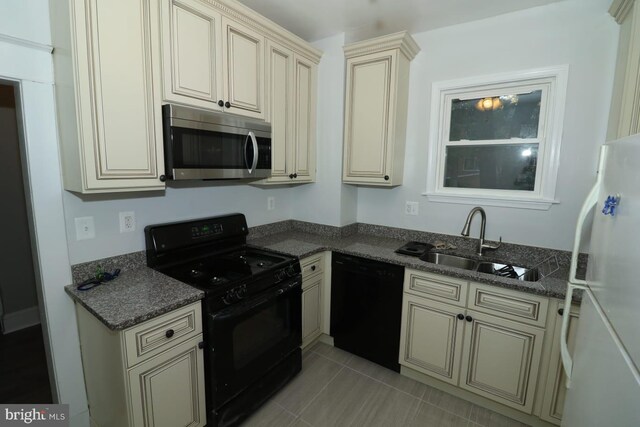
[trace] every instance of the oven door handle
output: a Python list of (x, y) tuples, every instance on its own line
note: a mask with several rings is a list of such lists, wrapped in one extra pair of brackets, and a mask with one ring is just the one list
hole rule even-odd
[(301, 284), (300, 280), (296, 280), (280, 286), (276, 289), (269, 291), (265, 294), (260, 295), (251, 300), (246, 301), (242, 303), (233, 305), (222, 310), (214, 314), (210, 314), (213, 320), (220, 321), (232, 316), (236, 316), (240, 314), (250, 312), (263, 305), (283, 295), (296, 290), (301, 290)]

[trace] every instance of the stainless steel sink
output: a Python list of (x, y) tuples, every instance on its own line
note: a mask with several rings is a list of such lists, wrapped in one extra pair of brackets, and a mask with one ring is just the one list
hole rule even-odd
[(429, 252), (419, 258), (430, 263), (490, 274), (525, 281), (535, 282), (540, 279), (539, 271), (535, 268), (531, 269), (515, 265), (490, 262), (478, 261), (469, 258), (439, 253)]
[(539, 273), (537, 269), (530, 269), (523, 267), (507, 264), (488, 262), (480, 262), (477, 266), (476, 271), (515, 279), (534, 282), (539, 280)]
[(437, 253), (427, 253), (420, 258), (421, 260), (432, 263), (442, 265), (469, 270), (475, 270), (477, 262), (474, 260), (462, 257), (445, 254)]

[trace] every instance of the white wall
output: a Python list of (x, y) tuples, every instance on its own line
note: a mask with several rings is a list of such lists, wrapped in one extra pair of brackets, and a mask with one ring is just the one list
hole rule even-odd
[(292, 189), (293, 200), (292, 218), (300, 220), (336, 226), (347, 225), (356, 221), (357, 203), (357, 188), (342, 184), (342, 149), (344, 114), (344, 75), (345, 60), (342, 47), (345, 43), (345, 34), (341, 34), (315, 42), (314, 46), (324, 52), (318, 70), (317, 139), (317, 175), (315, 184), (300, 186)]
[[(426, 172), (431, 94), (431, 84), (436, 81), (567, 64), (570, 68), (556, 198), (561, 202), (548, 211), (487, 207), (487, 238), (497, 240), (500, 235), (505, 241), (561, 249), (571, 249), (575, 223), (582, 202), (594, 180), (599, 146), (605, 139), (616, 54), (618, 27), (607, 12), (610, 0), (569, 0), (547, 6), (413, 35), (422, 49), (411, 65), (410, 91), (405, 160), (404, 186), (392, 189), (358, 188), (358, 221), (452, 234), (459, 234), (471, 205), (429, 202), (422, 194), (426, 188)], [(419, 216), (408, 216), (403, 213), (405, 201), (419, 201)], [(474, 224), (473, 236), (477, 236), (479, 224)]]
[[(165, 192), (81, 196), (68, 192), (64, 192), (64, 203), (70, 261), (74, 264), (145, 249), (143, 228), (147, 225), (238, 212), (246, 214), (249, 227), (291, 218), (291, 194), (287, 188), (258, 188), (244, 184), (224, 182), (197, 182), (186, 184), (182, 183), (170, 184), (178, 188), (168, 187)], [(76, 241), (74, 217), (94, 216), (95, 229), (95, 239)], [(136, 231), (128, 233), (119, 233), (119, 215), (120, 211), (134, 211), (136, 218)], [(267, 211), (267, 200), (269, 196), (275, 197), (275, 210)]]

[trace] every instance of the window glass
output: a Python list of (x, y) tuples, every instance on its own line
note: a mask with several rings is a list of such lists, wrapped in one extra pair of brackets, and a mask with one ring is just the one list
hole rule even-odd
[(530, 191), (534, 191), (538, 153), (538, 144), (503, 144), (499, 145), (457, 146), (447, 146), (443, 187), (448, 187)]
[(533, 139), (538, 138), (538, 128), (540, 116), (540, 109), (542, 90), (537, 90), (526, 93), (519, 93), (490, 97), (460, 100), (462, 99), (452, 99), (449, 141), (476, 140), (506, 140), (514, 138)]

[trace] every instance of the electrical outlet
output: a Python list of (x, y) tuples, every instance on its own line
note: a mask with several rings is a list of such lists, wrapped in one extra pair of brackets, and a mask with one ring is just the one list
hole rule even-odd
[(419, 203), (417, 202), (406, 201), (405, 210), (405, 214), (410, 215), (417, 216), (419, 212)]
[(88, 217), (79, 217), (75, 218), (76, 238), (77, 241), (91, 239), (95, 238), (95, 231), (94, 218), (90, 216)]
[(135, 231), (135, 213), (131, 211), (127, 212), (120, 212), (119, 215), (120, 233), (131, 232)]
[(275, 197), (268, 197), (267, 200), (267, 210), (274, 210), (275, 208)]

